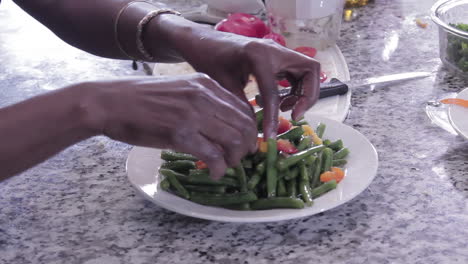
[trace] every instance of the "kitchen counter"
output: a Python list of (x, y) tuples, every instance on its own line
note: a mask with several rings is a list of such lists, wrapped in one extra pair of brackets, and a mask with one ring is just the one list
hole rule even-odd
[[(321, 214), (292, 221), (263, 224), (235, 224), (206, 221), (187, 217), (167, 211), (146, 200), (135, 191), (126, 178), (125, 161), (131, 146), (101, 137), (96, 137), (72, 146), (46, 162), (22, 174), (0, 183), (0, 263), (84, 263), (88, 264), (161, 263), (256, 263), (382, 263), (468, 263), (468, 142), (432, 123), (425, 113), (426, 102), (464, 89), (468, 82), (447, 71), (438, 58), (438, 38), (436, 26), (430, 22), (428, 10), (435, 0), (376, 0), (375, 4), (362, 8), (354, 21), (343, 24), (342, 37), (338, 44), (347, 60), (352, 78), (362, 78), (406, 71), (434, 71), (432, 77), (381, 88), (373, 92), (355, 92), (352, 97), (352, 108), (346, 123), (364, 134), (377, 148), (380, 161), (378, 174), (368, 189), (350, 202)], [(96, 57), (68, 46), (7, 0), (0, 5), (0, 107), (82, 80), (146, 74), (142, 70), (134, 72), (127, 61), (115, 61)], [(179, 9), (194, 7), (199, 1), (164, 1)], [(419, 17), (430, 24), (426, 29), (418, 27), (413, 21)]]

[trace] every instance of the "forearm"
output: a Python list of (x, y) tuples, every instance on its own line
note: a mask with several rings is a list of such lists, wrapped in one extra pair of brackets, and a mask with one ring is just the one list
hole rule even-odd
[(0, 109), (0, 181), (33, 166), (71, 145), (99, 133), (91, 128), (87, 104), (85, 99), (87, 95), (86, 91), (77, 86), (74, 86), (36, 97), (8, 107)]
[[(64, 41), (78, 48), (99, 56), (121, 59), (128, 59), (118, 46), (116, 40), (115, 24), (119, 13), (127, 4), (130, 0), (56, 0), (38, 0), (34, 1), (20, 0), (15, 0), (16, 3), (32, 16), (45, 25)], [(125, 52), (136, 58), (141, 60), (145, 59), (136, 47), (136, 28), (140, 20), (151, 11), (155, 9), (154, 5), (138, 2), (127, 7), (118, 20), (118, 30), (117, 35), (120, 43)], [(161, 32), (172, 31), (176, 33), (180, 31), (179, 26), (172, 24), (170, 29), (159, 28), (158, 17), (150, 21), (144, 32), (144, 40), (145, 48), (149, 49), (156, 61), (165, 62), (182, 61), (181, 57), (174, 46), (173, 39), (169, 39), (167, 34), (157, 34)], [(198, 26), (197, 24), (187, 21), (192, 26)], [(175, 16), (165, 14), (161, 16)]]

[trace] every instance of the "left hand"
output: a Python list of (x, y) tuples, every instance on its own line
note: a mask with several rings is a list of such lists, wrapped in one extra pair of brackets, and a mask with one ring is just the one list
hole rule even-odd
[[(318, 100), (320, 85), (320, 64), (316, 60), (281, 46), (270, 40), (252, 38), (206, 29), (193, 30), (192, 35), (182, 36), (177, 44), (180, 53), (186, 61), (190, 63), (196, 70), (207, 74), (218, 82), (224, 87), (241, 98), (248, 103), (243, 90), (247, 84), (250, 74), (254, 75), (258, 83), (259, 90), (264, 100), (265, 115), (264, 120), (264, 130), (265, 138), (272, 138), (276, 136), (278, 121), (279, 108), (284, 111), (293, 109), (292, 115), (293, 119), (298, 119)], [(280, 101), (277, 88), (277, 80), (287, 78), (292, 85), (295, 96), (291, 96), (286, 100)]]

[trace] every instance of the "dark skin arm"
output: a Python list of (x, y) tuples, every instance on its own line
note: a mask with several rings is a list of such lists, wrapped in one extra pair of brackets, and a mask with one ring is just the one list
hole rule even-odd
[[(95, 135), (104, 134), (114, 139), (137, 145), (175, 149), (193, 154), (208, 163), (213, 177), (220, 178), (227, 166), (235, 166), (245, 154), (255, 149), (256, 131), (253, 113), (243, 93), (249, 74), (255, 74), (265, 103), (265, 116), (264, 125), (265, 137), (275, 137), (280, 100), (274, 79), (286, 76), (302, 95), (293, 99), (293, 117), (298, 119), (318, 98), (320, 64), (313, 60), (268, 41), (249, 38), (211, 30), (174, 15), (164, 14), (151, 20), (144, 32), (144, 45), (157, 60), (169, 62), (186, 60), (199, 71), (207, 74), (215, 80), (203, 75), (180, 77), (180, 80), (170, 79), (147, 79), (98, 82), (74, 85), (0, 110), (0, 157), (0, 180), (33, 166), (76, 142)], [(15, 2), (71, 45), (100, 56), (125, 60), (114, 39), (114, 22), (118, 12), (129, 1), (115, 0), (60, 0), (16, 0)], [(143, 59), (135, 44), (136, 25), (154, 6), (144, 3), (139, 3), (130, 6), (121, 16), (118, 33), (121, 44), (131, 56)], [(172, 117), (185, 124), (185, 129), (181, 129), (165, 117)], [(221, 137), (218, 131), (232, 131)], [(125, 111), (118, 111), (125, 105)], [(214, 112), (210, 109), (220, 109)]]
[(89, 137), (103, 134), (113, 139), (136, 145), (160, 148), (168, 148), (193, 154), (206, 162), (210, 167), (215, 178), (222, 177), (227, 166), (235, 166), (242, 157), (256, 148), (256, 135), (255, 122), (250, 115), (250, 109), (238, 98), (224, 89), (216, 82), (204, 74), (194, 74), (185, 76), (153, 78), (138, 78), (119, 80), (81, 83), (33, 98), (0, 110), (0, 181), (42, 161), (69, 146)]
[[(242, 98), (247, 103), (243, 90), (250, 74), (254, 74), (258, 82), (260, 91), (265, 101), (265, 116), (264, 125), (265, 137), (272, 137), (276, 136), (278, 110), (280, 106), (280, 99), (277, 92), (276, 79), (287, 77), (300, 96), (294, 97), (281, 110), (293, 110), (293, 118), (300, 118), (318, 99), (320, 64), (314, 60), (278, 45), (271, 41), (251, 38), (215, 31), (174, 15), (165, 14), (152, 19), (144, 30), (144, 45), (158, 62), (173, 62), (185, 60), (191, 64), (196, 70), (207, 74), (227, 89)], [(125, 58), (115, 43), (114, 32), (114, 24), (117, 14), (130, 1), (126, 0), (35, 0), (15, 0), (15, 2), (68, 43), (96, 55), (113, 58)], [(119, 39), (126, 52), (135, 58), (144, 59), (136, 48), (135, 35), (137, 24), (148, 12), (155, 9), (152, 5), (145, 3), (136, 3), (131, 5), (123, 12), (119, 21), (118, 32)], [(48, 12), (43, 10), (54, 10), (54, 12)]]

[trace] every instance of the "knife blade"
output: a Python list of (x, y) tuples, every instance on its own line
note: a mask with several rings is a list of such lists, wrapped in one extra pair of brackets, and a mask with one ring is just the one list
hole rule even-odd
[[(406, 73), (402, 73), (382, 76), (369, 78), (365, 79), (355, 80), (345, 82), (345, 83), (335, 78), (332, 78), (329, 83), (324, 83), (320, 84), (320, 90), (319, 99), (337, 95), (343, 95), (347, 93), (349, 89), (356, 90), (368, 87), (373, 91), (376, 85), (390, 84), (393, 83), (410, 80), (428, 77), (433, 73), (429, 72), (408, 72)], [(291, 88), (286, 88), (279, 90), (280, 97), (284, 97), (291, 94)], [(261, 108), (263, 104), (261, 95), (256, 95), (255, 98), (257, 103)]]

